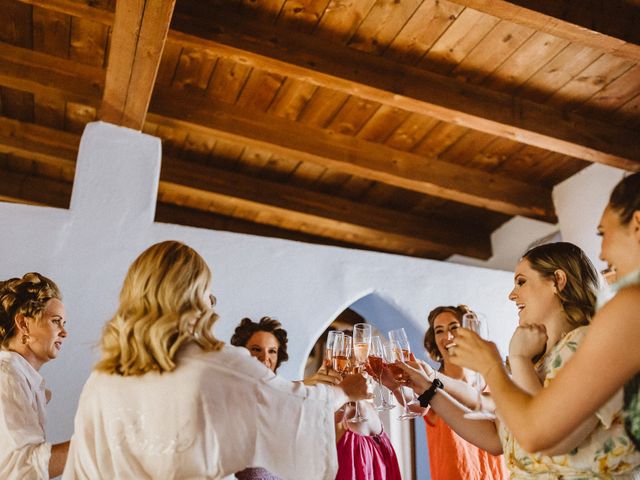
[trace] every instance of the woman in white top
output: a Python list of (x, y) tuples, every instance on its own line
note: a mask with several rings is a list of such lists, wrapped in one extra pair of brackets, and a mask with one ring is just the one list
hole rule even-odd
[(211, 272), (202, 258), (190, 247), (176, 241), (167, 241), (152, 246), (138, 257), (128, 271), (120, 296), (120, 305), (114, 317), (106, 324), (101, 338), (102, 356), (81, 394), (69, 456), (63, 479), (128, 478), (143, 479), (204, 478), (217, 479), (257, 464), (285, 479), (333, 479), (337, 466), (334, 442), (333, 413), (344, 401), (366, 398), (366, 381), (360, 376), (350, 376), (338, 386), (308, 386), (283, 380), (265, 366), (258, 365), (246, 349), (225, 345), (213, 336), (212, 327), (217, 318), (210, 299)]
[(39, 371), (44, 364), (56, 358), (67, 335), (65, 328), (65, 313), (58, 287), (53, 281), (37, 273), (29, 273), (20, 278), (11, 279), (0, 284), (0, 479), (45, 479), (60, 475), (65, 463), (69, 442), (53, 445), (45, 441), (45, 408), (48, 392)]

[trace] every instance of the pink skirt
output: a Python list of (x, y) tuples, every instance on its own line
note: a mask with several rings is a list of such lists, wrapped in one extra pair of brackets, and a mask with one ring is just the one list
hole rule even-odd
[(347, 430), (337, 444), (337, 452), (339, 469), (335, 480), (402, 480), (396, 455), (388, 436), (383, 431), (380, 435), (364, 436)]

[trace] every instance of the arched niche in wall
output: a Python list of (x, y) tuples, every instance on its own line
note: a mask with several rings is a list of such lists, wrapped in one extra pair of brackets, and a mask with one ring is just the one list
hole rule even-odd
[[(309, 352), (305, 367), (305, 377), (312, 375), (319, 368), (322, 363), (328, 330), (351, 330), (356, 323), (370, 323), (373, 328), (373, 335), (379, 335), (387, 339), (387, 332), (392, 329), (405, 328), (410, 341), (412, 351), (420, 358), (427, 358), (423, 346), (424, 331), (419, 331), (402, 308), (391, 299), (376, 291), (369, 291), (348, 304), (341, 307), (336, 314), (325, 323), (323, 331), (318, 335)], [(400, 421), (396, 418), (400, 411), (399, 405), (395, 409), (381, 414), (381, 418), (396, 450), (402, 473), (404, 478), (419, 478), (415, 476), (426, 469), (418, 464), (416, 456), (425, 456), (424, 449), (416, 448), (416, 442), (424, 442), (424, 439), (416, 437), (412, 422)], [(416, 428), (423, 429), (420, 418)]]

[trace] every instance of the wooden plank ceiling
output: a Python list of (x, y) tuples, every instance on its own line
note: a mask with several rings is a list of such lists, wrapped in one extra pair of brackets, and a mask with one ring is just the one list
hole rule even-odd
[(65, 207), (69, 205), (80, 135), (87, 121), (103, 120), (156, 135), (163, 140), (163, 162), (156, 217), (160, 221), (437, 259), (459, 254), (485, 259), (491, 256), (490, 233), (515, 214), (553, 223), (556, 219), (551, 196), (552, 187), (593, 162), (640, 171), (640, 149), (637, 142), (640, 117), (640, 6), (631, 1), (363, 0), (0, 0), (0, 200)]

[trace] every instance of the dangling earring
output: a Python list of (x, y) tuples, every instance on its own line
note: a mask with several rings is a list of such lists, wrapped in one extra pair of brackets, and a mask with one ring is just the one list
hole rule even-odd
[(28, 334), (23, 334), (21, 338), (21, 342), (24, 346), (25, 345), (28, 343), (29, 339), (30, 338)]

